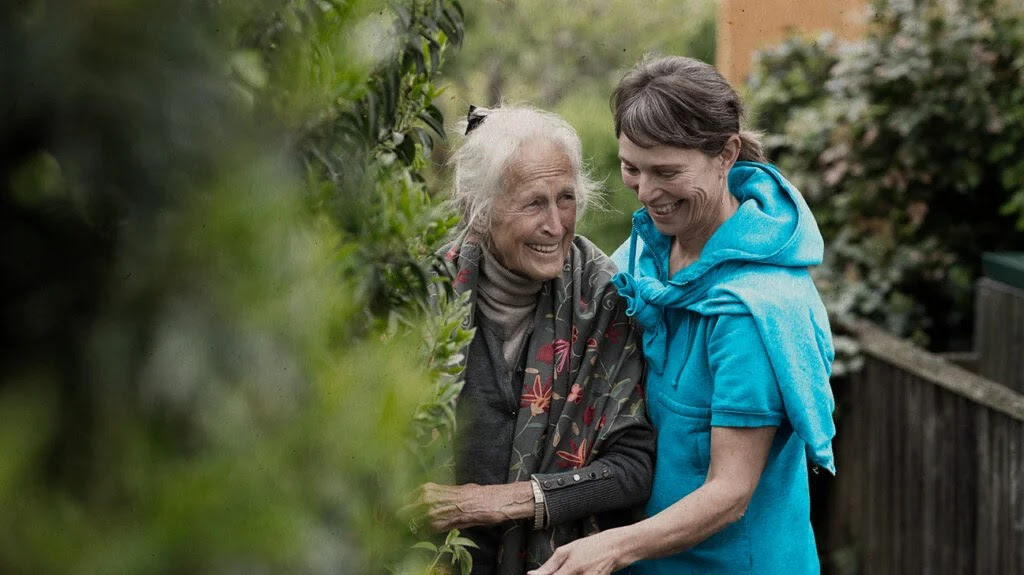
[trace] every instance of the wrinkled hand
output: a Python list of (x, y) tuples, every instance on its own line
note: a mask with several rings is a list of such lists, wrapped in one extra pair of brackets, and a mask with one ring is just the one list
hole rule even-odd
[(537, 569), (529, 571), (527, 575), (607, 575), (629, 563), (623, 562), (623, 553), (614, 529), (573, 541), (558, 548), (547, 562)]
[(423, 522), (436, 532), (444, 532), (449, 530), (481, 525), (491, 525), (532, 516), (533, 504), (533, 495), (529, 483), (483, 486), (475, 484), (453, 485), (443, 485), (432, 483), (425, 483), (415, 493), (416, 500), (412, 506), (416, 509)]

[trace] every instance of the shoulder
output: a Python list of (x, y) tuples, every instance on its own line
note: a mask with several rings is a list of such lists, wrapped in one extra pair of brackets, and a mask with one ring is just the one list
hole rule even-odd
[(709, 290), (709, 299), (732, 296), (746, 303), (748, 308), (800, 306), (804, 302), (820, 300), (809, 271), (805, 268), (789, 267), (752, 263), (747, 263), (737, 267), (733, 272), (713, 284)]
[(808, 269), (766, 265), (750, 265), (747, 273), (716, 285), (707, 298), (709, 308), (715, 308), (722, 313), (748, 316), (750, 320), (732, 319), (726, 323), (735, 328), (737, 323), (747, 323), (746, 330), (753, 324), (766, 343), (788, 343), (817, 341), (822, 354), (829, 357), (829, 363), (832, 355), (831, 332), (827, 311)]

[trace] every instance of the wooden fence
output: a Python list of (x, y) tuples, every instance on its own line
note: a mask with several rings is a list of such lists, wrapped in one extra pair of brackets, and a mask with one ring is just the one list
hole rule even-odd
[(981, 278), (976, 285), (975, 310), (976, 314), (975, 327), (975, 347), (978, 352), (980, 374), (994, 381), (1002, 383), (1019, 392), (1024, 393), (1024, 290), (1018, 288), (1006, 283), (988, 278)]
[(835, 442), (838, 476), (816, 481), (816, 501), (823, 504), (817, 525), (824, 572), (836, 574), (1024, 574), (1024, 395), (975, 374), (891, 336), (872, 324), (858, 323), (849, 327), (863, 346), (865, 368), (850, 380), (835, 383), (837, 434)]

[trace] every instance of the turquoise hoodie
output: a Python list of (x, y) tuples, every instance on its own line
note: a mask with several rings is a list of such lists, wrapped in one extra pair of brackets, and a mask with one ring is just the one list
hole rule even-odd
[(826, 312), (807, 269), (822, 262), (823, 242), (809, 208), (794, 187), (771, 165), (738, 161), (728, 175), (729, 190), (741, 201), (738, 209), (710, 238), (697, 261), (668, 278), (668, 264), (672, 238), (659, 234), (645, 208), (634, 213), (632, 236), (612, 255), (621, 272), (612, 279), (643, 331), (644, 351), (648, 362), (647, 395), (651, 419), (659, 433), (654, 489), (646, 510), (653, 516), (702, 485), (710, 462), (710, 426), (741, 427), (779, 426), (762, 478), (743, 519), (680, 555), (637, 564), (633, 573), (817, 573), (819, 569), (809, 518), (807, 462), (835, 473), (832, 449), (834, 400), (828, 383), (834, 354)]

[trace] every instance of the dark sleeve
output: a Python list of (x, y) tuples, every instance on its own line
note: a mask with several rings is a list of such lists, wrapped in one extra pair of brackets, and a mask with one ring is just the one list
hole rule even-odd
[(638, 506), (646, 502), (650, 495), (652, 485), (655, 447), (655, 432), (645, 420), (643, 425), (632, 425), (621, 432), (619, 436), (610, 441), (604, 453), (587, 466), (575, 470), (551, 474), (535, 474), (544, 492), (549, 518), (552, 525), (614, 510)]

